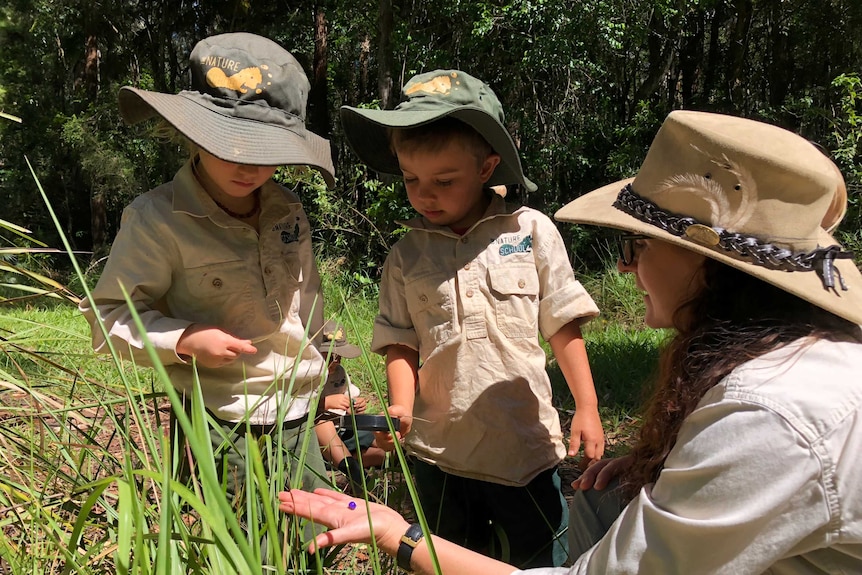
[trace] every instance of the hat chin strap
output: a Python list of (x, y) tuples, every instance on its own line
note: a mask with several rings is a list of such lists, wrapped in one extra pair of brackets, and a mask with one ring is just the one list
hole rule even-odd
[(853, 259), (853, 252), (847, 251), (837, 244), (807, 252), (794, 252), (762, 241), (755, 237), (728, 231), (723, 228), (707, 226), (690, 217), (676, 215), (662, 209), (652, 202), (638, 195), (632, 188), (631, 184), (627, 184), (619, 193), (613, 206), (643, 222), (647, 223), (678, 237), (685, 237), (702, 245), (718, 248), (750, 263), (769, 269), (796, 272), (815, 271), (820, 278), (825, 289), (835, 289), (835, 275), (843, 291), (849, 291), (840, 272), (834, 265), (835, 259)]

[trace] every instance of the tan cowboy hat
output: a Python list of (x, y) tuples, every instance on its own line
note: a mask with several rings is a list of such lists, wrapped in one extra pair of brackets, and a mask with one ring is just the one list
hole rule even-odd
[(846, 210), (846, 190), (843, 179), (834, 164), (810, 142), (790, 131), (752, 120), (703, 112), (677, 111), (670, 113), (659, 130), (636, 177), (611, 184), (581, 196), (560, 209), (554, 216), (561, 221), (612, 227), (660, 239), (717, 260), (763, 280), (852, 322), (862, 323), (862, 277), (849, 252), (843, 250), (825, 228), (835, 228)]
[(330, 188), (334, 186), (334, 171), (329, 142), (305, 128), (306, 105), (310, 84), (301, 66), (291, 54), (271, 40), (250, 33), (231, 33), (209, 37), (197, 43), (190, 55), (191, 89), (173, 95), (125, 86), (119, 91), (119, 111), (126, 122), (133, 124), (159, 115), (195, 144), (216, 157), (229, 162), (264, 166), (307, 165), (319, 171)]

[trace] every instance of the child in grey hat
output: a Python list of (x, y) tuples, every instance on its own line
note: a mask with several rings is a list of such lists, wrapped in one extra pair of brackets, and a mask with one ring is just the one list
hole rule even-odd
[[(303, 165), (317, 169), (329, 186), (335, 182), (328, 141), (306, 130), (304, 122), (309, 83), (297, 59), (273, 41), (252, 34), (238, 33), (207, 37), (195, 46), (190, 56), (191, 88), (173, 95), (125, 87), (119, 93), (119, 112), (129, 124), (157, 116), (188, 140), (194, 152), (172, 180), (138, 197), (124, 211), (121, 228), (91, 299), (82, 302), (80, 308), (91, 325), (94, 349), (101, 353), (113, 349), (145, 366), (151, 362), (143, 343), (146, 335), (177, 390), (189, 395), (198, 381), (205, 407), (221, 429), (210, 430), (218, 470), (225, 472), (228, 497), (244, 493), (246, 440), (272, 434), (273, 443), (292, 453), (303, 445), (307, 415), (326, 371), (326, 362), (317, 347), (323, 322), (320, 282), (312, 250), (309, 223), (298, 196), (270, 179), (279, 165)], [(284, 486), (324, 486), (325, 467), (318, 451), (310, 450), (303, 468), (296, 468), (297, 457), (285, 457)], [(138, 329), (133, 315), (139, 316), (144, 331)]]

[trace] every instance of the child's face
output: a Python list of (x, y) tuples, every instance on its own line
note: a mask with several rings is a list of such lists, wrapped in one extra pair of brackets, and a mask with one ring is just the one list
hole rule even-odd
[(215, 186), (217, 190), (229, 196), (237, 198), (245, 197), (249, 195), (271, 178), (278, 166), (257, 166), (228, 162), (220, 159), (203, 150), (199, 150), (200, 161), (198, 165), (198, 170), (203, 180), (204, 187), (212, 193), (211, 186)]
[(411, 207), (434, 224), (459, 229), (469, 228), (482, 216), (487, 206), (487, 201), (483, 188), (501, 159), (497, 154), (490, 154), (481, 163), (460, 142), (452, 140), (443, 149), (432, 151), (419, 149), (397, 153)]

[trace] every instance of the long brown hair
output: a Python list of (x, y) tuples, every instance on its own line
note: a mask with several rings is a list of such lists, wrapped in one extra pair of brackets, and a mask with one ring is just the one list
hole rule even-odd
[(704, 264), (704, 288), (692, 299), (675, 312), (674, 322), (677, 332), (662, 352), (655, 388), (646, 406), (638, 440), (632, 451), (633, 463), (620, 479), (624, 492), (631, 499), (646, 484), (656, 481), (667, 457), (674, 445), (683, 420), (692, 412), (705, 393), (739, 365), (801, 338), (862, 341), (860, 327), (761, 280), (708, 258)]

